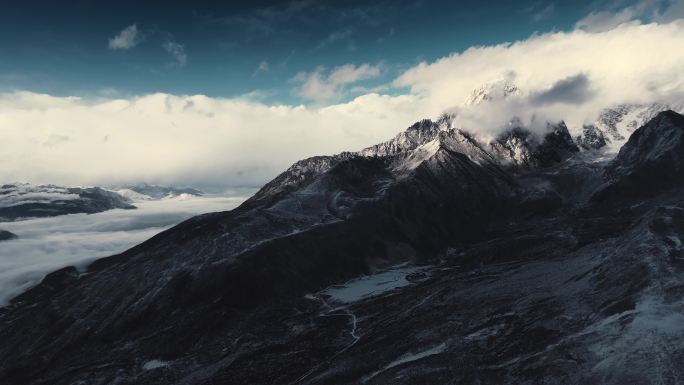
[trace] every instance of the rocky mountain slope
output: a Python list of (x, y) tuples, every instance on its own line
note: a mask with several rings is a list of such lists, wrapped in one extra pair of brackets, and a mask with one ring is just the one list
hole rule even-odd
[(468, 383), (499, 384), (675, 383), (684, 376), (683, 268), (684, 200), (681, 193), (684, 116), (664, 111), (635, 132), (615, 158), (608, 163), (579, 150), (564, 124), (551, 124), (541, 135), (517, 126), (486, 143), (448, 123), (448, 118), (420, 121), (389, 141), (358, 152), (306, 159), (295, 164), (235, 210), (197, 216), (121, 254), (94, 262), (85, 274), (69, 267), (48, 275), (43, 282), (0, 309), (0, 377), (10, 384), (377, 384)]
[(135, 208), (128, 199), (122, 196), (98, 187), (63, 187), (52, 185), (34, 185), (26, 183), (16, 183), (0, 185), (0, 221), (8, 221), (25, 218), (46, 217), (78, 213), (96, 213), (116, 208), (129, 209)]

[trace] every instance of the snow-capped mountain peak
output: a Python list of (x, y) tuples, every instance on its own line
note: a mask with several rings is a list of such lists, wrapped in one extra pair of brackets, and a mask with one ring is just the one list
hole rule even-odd
[(601, 149), (606, 152), (612, 154), (617, 153), (633, 132), (638, 128), (644, 125), (663, 111), (672, 110), (679, 112), (684, 111), (684, 105), (670, 105), (662, 103), (653, 103), (649, 104), (623, 104), (613, 107), (603, 109), (594, 122), (585, 125), (582, 133), (577, 139), (578, 144), (585, 149)]
[(485, 84), (474, 90), (471, 93), (464, 103), (465, 106), (471, 106), (478, 105), (484, 102), (503, 100), (510, 97), (520, 95), (521, 91), (519, 87), (509, 80), (501, 80), (499, 81)]
[(120, 191), (131, 198), (135, 200), (163, 199), (176, 197), (184, 195), (185, 196), (199, 196), (203, 195), (203, 191), (188, 187), (179, 187), (169, 186), (153, 185), (145, 183), (141, 183), (136, 185), (126, 187)]
[(441, 131), (448, 130), (450, 123), (446, 114), (436, 122), (429, 119), (425, 119), (417, 122), (390, 140), (367, 148), (359, 151), (359, 155), (364, 156), (392, 156), (397, 154), (415, 149), (435, 139)]

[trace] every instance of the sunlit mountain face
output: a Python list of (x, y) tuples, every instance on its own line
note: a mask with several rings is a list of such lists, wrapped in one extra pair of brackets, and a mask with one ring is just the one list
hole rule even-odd
[(684, 284), (684, 52), (684, 0), (472, 2), (300, 0), (242, 2), (119, 2), (115, 4), (34, 1), (4, 5), (0, 14), (0, 345), (0, 384), (676, 384), (684, 375), (684, 323), (682, 295)]

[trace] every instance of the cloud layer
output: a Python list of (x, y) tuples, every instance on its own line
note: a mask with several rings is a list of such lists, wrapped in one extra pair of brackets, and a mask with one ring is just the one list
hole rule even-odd
[[(156, 94), (136, 98), (91, 102), (77, 98), (59, 98), (38, 94), (20, 92), (0, 95), (0, 123), (5, 151), (0, 152), (0, 181), (29, 181), (65, 184), (115, 184), (142, 181), (170, 184), (256, 185), (262, 183), (302, 157), (360, 148), (389, 137), (420, 115), (411, 109), (416, 98), (409, 95), (394, 97), (372, 94), (359, 97), (349, 103), (317, 108), (301, 106), (270, 106), (242, 99), (216, 99), (203, 96), (179, 96)], [(50, 140), (55, 134), (64, 138), (59, 141)]]
[(113, 210), (91, 215), (77, 214), (7, 223), (0, 223), (0, 228), (9, 230), (18, 235), (18, 239), (1, 242), (0, 247), (0, 306), (4, 306), (8, 300), (38, 283), (48, 273), (63, 267), (72, 266), (83, 267), (94, 260), (121, 252), (184, 220), (201, 213), (230, 210), (246, 199), (243, 196), (230, 197), (192, 198), (186, 200), (173, 199), (145, 202), (137, 202), (138, 210)]
[(477, 131), (492, 130), (505, 125), (513, 114), (529, 122), (533, 116), (554, 120), (565, 120), (575, 128), (596, 117), (600, 109), (623, 103), (645, 103), (658, 102), (681, 103), (684, 89), (684, 56), (674, 48), (684, 37), (684, 23), (680, 20), (665, 24), (623, 24), (609, 31), (594, 33), (579, 30), (536, 35), (522, 41), (491, 46), (471, 48), (462, 53), (454, 54), (431, 63), (422, 63), (404, 73), (393, 82), (395, 86), (408, 88), (411, 94), (421, 98), (427, 116), (434, 116), (449, 105), (456, 106), (470, 91), (488, 83), (494, 83), (503, 79), (513, 82), (522, 90), (521, 96), (509, 100), (491, 103), (466, 111), (456, 108), (460, 115), (455, 124)]
[(624, 2), (616, 1), (608, 8), (592, 12), (580, 20), (576, 24), (576, 28), (591, 32), (604, 32), (612, 29), (622, 24), (629, 23), (636, 24), (640, 22), (653, 22), (666, 23), (684, 17), (684, 0), (639, 0), (624, 7)]
[(187, 63), (187, 54), (184, 45), (173, 41), (166, 41), (161, 47), (166, 51), (172, 56), (174, 60), (173, 65), (177, 65), (179, 67), (184, 67)]
[(381, 72), (381, 66), (365, 64), (359, 65), (348, 64), (334, 68), (329, 71), (321, 67), (310, 73), (302, 72), (298, 73), (291, 81), (300, 84), (297, 90), (297, 94), (303, 98), (315, 101), (321, 101), (340, 98), (347, 90), (348, 86), (361, 81), (378, 77)]
[[(524, 122), (565, 119), (572, 130), (595, 117), (600, 109), (622, 103), (681, 102), (684, 94), (684, 55), (677, 49), (684, 40), (684, 24), (680, 19), (667, 23), (642, 24), (631, 21), (604, 32), (575, 31), (540, 34), (518, 42), (472, 48), (429, 63), (421, 63), (403, 72), (386, 88), (391, 94), (368, 93), (343, 103), (321, 105), (321, 101), (337, 100), (360, 81), (377, 77), (382, 67), (368, 64), (340, 66), (329, 70), (321, 68), (294, 76), (295, 93), (317, 102), (313, 105), (269, 105), (246, 98), (217, 99), (199, 95), (189, 96), (155, 94), (125, 99), (95, 101), (71, 97), (67, 98), (24, 92), (0, 94), (0, 126), (5, 151), (0, 153), (0, 180), (80, 184), (124, 183), (141, 181), (188, 184), (258, 185), (273, 177), (294, 161), (308, 156), (360, 149), (389, 138), (418, 119), (437, 116), (446, 111), (457, 113), (456, 125), (484, 135), (495, 133), (516, 115)], [(473, 90), (504, 79), (514, 83), (522, 90), (518, 96), (466, 108), (462, 104)]]
[(140, 35), (136, 24), (125, 27), (119, 34), (109, 40), (108, 48), (115, 50), (126, 50), (135, 47), (140, 41)]

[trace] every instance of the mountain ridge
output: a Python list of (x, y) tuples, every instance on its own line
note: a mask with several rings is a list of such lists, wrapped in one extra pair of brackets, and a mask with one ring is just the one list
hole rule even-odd
[(12, 221), (27, 218), (59, 216), (67, 214), (84, 213), (91, 214), (117, 208), (124, 209), (135, 209), (130, 200), (118, 194), (99, 187), (62, 187), (54, 185), (34, 185), (26, 183), (16, 183), (0, 185), (0, 220)]

